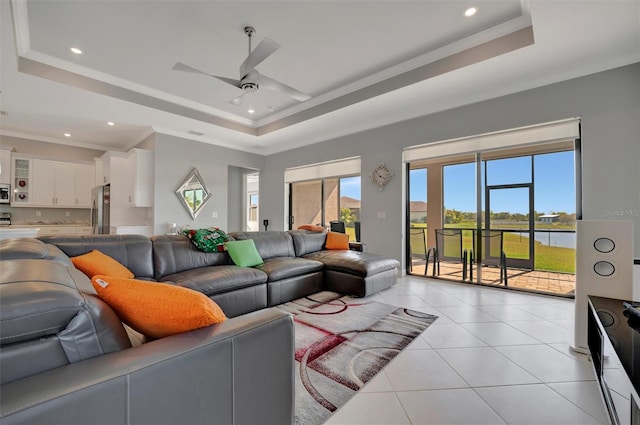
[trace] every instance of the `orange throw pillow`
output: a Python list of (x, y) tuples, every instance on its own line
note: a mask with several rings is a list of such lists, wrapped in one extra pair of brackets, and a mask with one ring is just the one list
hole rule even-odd
[(326, 229), (322, 228), (324, 227), (312, 225), (310, 224), (305, 224), (307, 225), (302, 225), (298, 227), (298, 229), (311, 231), (316, 232), (322, 232)]
[(328, 232), (326, 237), (325, 248), (328, 250), (349, 250), (349, 235), (341, 233), (335, 232)]
[(75, 267), (81, 271), (90, 278), (96, 275), (103, 275), (124, 278), (133, 278), (134, 274), (127, 268), (111, 257), (97, 250), (93, 250), (85, 254), (71, 258), (71, 260)]
[(99, 297), (111, 307), (123, 322), (139, 332), (153, 338), (159, 338), (196, 329), (223, 322), (226, 318), (225, 314), (215, 302), (202, 293), (186, 288), (165, 283), (136, 280), (97, 275), (92, 278), (92, 283)]

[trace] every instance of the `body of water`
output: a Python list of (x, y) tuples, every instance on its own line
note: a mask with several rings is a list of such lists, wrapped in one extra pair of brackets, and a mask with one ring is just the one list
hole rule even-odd
[[(576, 249), (576, 233), (552, 232), (537, 231), (533, 234), (535, 235), (535, 240), (539, 242), (544, 245)], [(530, 235), (528, 233), (520, 232), (512, 232), (513, 234), (518, 235), (522, 237), (527, 237)]]

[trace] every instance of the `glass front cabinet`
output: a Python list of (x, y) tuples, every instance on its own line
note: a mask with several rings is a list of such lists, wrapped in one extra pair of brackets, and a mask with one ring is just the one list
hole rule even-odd
[(32, 169), (32, 159), (28, 158), (24, 158), (14, 157), (12, 170), (13, 176), (12, 180), (13, 184), (13, 190), (12, 205), (16, 206), (23, 205), (29, 205), (31, 201), (31, 197)]

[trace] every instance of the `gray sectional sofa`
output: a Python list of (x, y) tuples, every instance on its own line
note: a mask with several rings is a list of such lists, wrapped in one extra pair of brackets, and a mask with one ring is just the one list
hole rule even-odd
[[(234, 239), (253, 239), (264, 263), (252, 268), (235, 266), (226, 252), (202, 253), (185, 236), (167, 235), (151, 237), (133, 235), (61, 236), (0, 241), (0, 423), (7, 424), (65, 423), (154, 424), (170, 423), (283, 424), (293, 422), (294, 390), (294, 335), (292, 319), (280, 310), (268, 308), (324, 289), (364, 296), (393, 285), (397, 279), (398, 261), (365, 252), (323, 250), (325, 234), (302, 231), (284, 232), (242, 232), (229, 234)], [(88, 278), (74, 267), (69, 258), (94, 250), (102, 251), (132, 271), (137, 279), (164, 281), (200, 291), (218, 303), (229, 319), (223, 323), (152, 341), (133, 347), (121, 322), (112, 310), (96, 296)]]

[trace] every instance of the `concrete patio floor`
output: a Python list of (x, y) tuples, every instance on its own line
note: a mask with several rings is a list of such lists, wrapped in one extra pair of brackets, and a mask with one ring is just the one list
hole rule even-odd
[[(508, 268), (507, 273), (508, 278), (507, 281), (509, 287), (553, 295), (573, 296), (575, 288), (575, 274), (561, 273), (533, 270), (528, 270)], [(439, 276), (432, 276), (432, 269), (433, 265), (431, 262), (427, 271), (426, 276), (462, 282), (462, 265), (458, 264), (440, 261), (440, 272)], [(498, 267), (489, 267), (485, 266), (482, 270), (482, 280), (480, 283), (489, 285), (504, 286), (504, 282), (500, 282), (500, 275)], [(412, 265), (412, 269), (409, 273), (416, 276), (425, 275), (425, 265), (424, 260), (418, 259), (413, 259)], [(474, 266), (473, 275), (474, 282), (477, 281), (477, 272)], [(467, 283), (470, 279), (467, 275)]]

